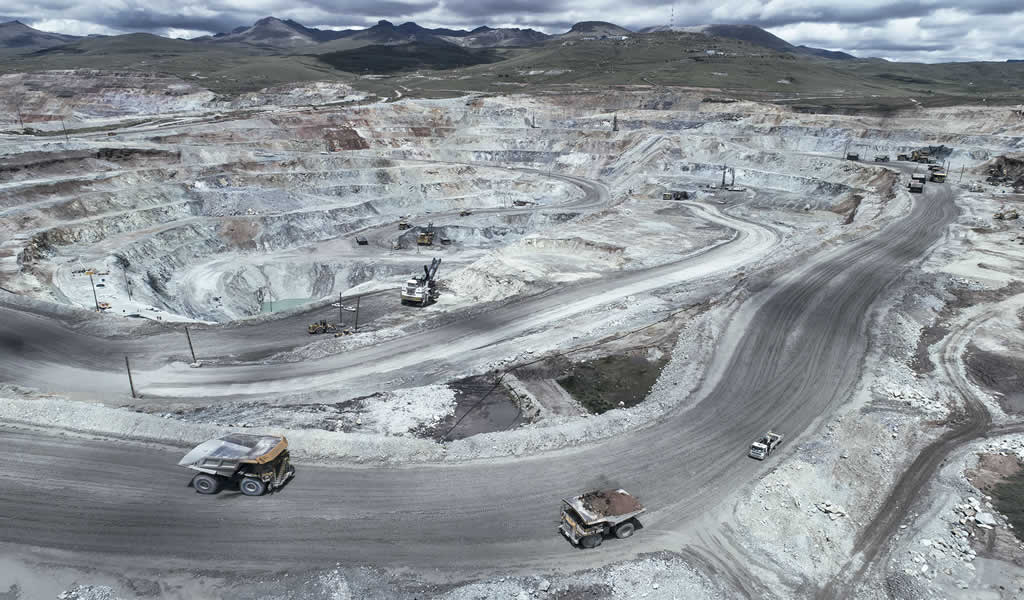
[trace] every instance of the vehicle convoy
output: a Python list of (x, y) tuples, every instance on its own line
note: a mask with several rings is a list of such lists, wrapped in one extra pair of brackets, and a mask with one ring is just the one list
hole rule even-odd
[(183, 457), (178, 464), (198, 472), (189, 484), (200, 494), (216, 494), (227, 485), (236, 485), (243, 495), (258, 496), (279, 488), (294, 475), (294, 468), (290, 463), (287, 439), (282, 436), (233, 433), (201, 443)]
[(635, 532), (639, 525), (636, 517), (647, 509), (636, 498), (623, 489), (608, 489), (588, 492), (568, 500), (564, 499), (559, 530), (572, 544), (587, 548), (594, 548), (602, 543), (606, 535), (613, 534), (620, 539), (628, 538)]
[(763, 460), (772, 454), (780, 446), (784, 435), (769, 431), (756, 441), (752, 443), (748, 452), (748, 456), (759, 460)]
[(321, 320), (316, 322), (312, 323), (307, 326), (307, 331), (310, 335), (319, 334), (334, 333), (338, 332), (338, 328), (336, 325), (325, 320)]
[(401, 292), (401, 301), (403, 305), (409, 304), (425, 306), (437, 300), (439, 293), (436, 280), (436, 275), (441, 262), (441, 258), (435, 257), (432, 261), (429, 267), (424, 264), (424, 275), (419, 277), (412, 277), (406, 283)]

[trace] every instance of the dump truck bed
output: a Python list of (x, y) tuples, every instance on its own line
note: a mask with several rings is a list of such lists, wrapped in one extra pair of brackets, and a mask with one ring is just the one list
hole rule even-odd
[(234, 433), (204, 442), (193, 449), (179, 461), (178, 465), (195, 468), (210, 462), (219, 463), (223, 465), (244, 463), (265, 464), (274, 460), (287, 448), (287, 440), (282, 436)]
[(633, 496), (621, 488), (617, 490), (605, 490), (590, 492), (565, 501), (588, 525), (603, 521), (610, 521), (614, 522), (631, 517), (644, 511), (645, 507)]

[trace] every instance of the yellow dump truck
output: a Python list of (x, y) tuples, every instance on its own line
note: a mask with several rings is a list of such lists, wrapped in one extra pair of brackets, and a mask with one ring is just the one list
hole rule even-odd
[(201, 443), (183, 457), (178, 464), (197, 472), (190, 484), (200, 494), (216, 494), (227, 486), (236, 486), (243, 495), (258, 496), (281, 487), (294, 475), (294, 468), (290, 463), (287, 439), (281, 436), (237, 433), (233, 433)]

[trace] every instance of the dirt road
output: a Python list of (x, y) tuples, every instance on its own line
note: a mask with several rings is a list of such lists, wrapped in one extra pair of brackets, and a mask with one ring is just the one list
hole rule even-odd
[[(216, 559), (219, 565), (272, 567), (332, 565), (337, 562), (478, 572), (581, 567), (614, 560), (666, 546), (662, 534), (683, 530), (722, 506), (724, 498), (769, 465), (746, 459), (745, 446), (766, 426), (778, 427), (794, 439), (848, 398), (865, 352), (867, 314), (880, 293), (939, 237), (956, 212), (947, 186), (930, 186), (909, 215), (867, 239), (843, 247), (784, 277), (738, 318), (717, 358), (727, 376), (707, 381), (700, 401), (651, 427), (585, 447), (519, 459), (424, 467), (328, 468), (299, 465), (298, 477), (281, 493), (257, 500), (227, 494), (203, 498), (184, 487), (189, 475), (174, 467), (178, 455), (167, 451), (76, 439), (36, 437), (7, 431), (0, 438), (10, 454), (4, 493), (0, 497), (0, 543), (70, 551), (82, 560), (116, 565), (120, 561), (184, 564)], [(644, 520), (645, 530), (628, 543), (612, 541), (596, 552), (574, 552), (553, 532), (559, 498), (592, 486), (623, 486), (638, 493), (651, 512)], [(471, 321), (441, 329), (438, 347), (452, 361), (533, 327), (546, 325), (613, 291), (578, 286), (560, 298), (546, 297), (507, 307)], [(19, 318), (3, 321), (3, 378), (40, 380), (60, 361), (94, 365), (87, 340), (77, 339), (60, 348), (40, 344)], [(175, 372), (146, 385), (151, 394), (236, 394), (250, 386), (253, 373), (242, 368), (202, 372), (197, 381)], [(338, 370), (353, 370), (352, 360), (369, 364), (382, 371), (414, 368), (418, 359), (387, 345), (368, 349), (358, 357), (336, 357), (303, 364), (310, 386), (337, 380)], [(652, 289), (700, 272), (702, 260), (728, 265), (743, 258), (730, 251), (744, 244), (725, 244), (684, 267), (661, 268), (614, 282), (615, 290)], [(292, 388), (295, 364), (261, 371), (261, 386)], [(749, 236), (768, 235), (751, 229)]]

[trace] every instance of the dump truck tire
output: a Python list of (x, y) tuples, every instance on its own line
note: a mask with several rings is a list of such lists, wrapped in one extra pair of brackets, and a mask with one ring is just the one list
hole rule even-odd
[(266, 491), (266, 484), (260, 480), (246, 477), (241, 480), (239, 487), (240, 491), (245, 495), (250, 496), (258, 496), (263, 495)]
[(192, 486), (196, 491), (197, 493), (209, 495), (219, 493), (221, 486), (221, 482), (216, 478), (208, 474), (200, 473), (195, 476), (192, 481)]
[(603, 538), (601, 535), (597, 534), (598, 535), (591, 535), (583, 537), (580, 541), (580, 545), (584, 548), (595, 548), (601, 545)]
[(634, 534), (636, 527), (635, 523), (631, 520), (622, 523), (617, 526), (614, 531), (614, 535), (619, 539), (624, 539), (630, 537)]

